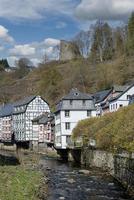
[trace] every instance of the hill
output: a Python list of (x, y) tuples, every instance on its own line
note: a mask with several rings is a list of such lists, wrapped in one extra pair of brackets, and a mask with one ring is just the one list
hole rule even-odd
[[(81, 137), (83, 138), (84, 145), (88, 144), (90, 139), (92, 139), (96, 141), (96, 147), (103, 149), (112, 151), (116, 152), (118, 150), (126, 150), (130, 152), (134, 152), (134, 117), (133, 119), (134, 113), (134, 105), (133, 105), (123, 108), (116, 112), (107, 114), (100, 118), (93, 118), (80, 121), (77, 126), (73, 131), (73, 137), (74, 141)], [(80, 132), (81, 133), (83, 134), (81, 136)]]
[(40, 64), (40, 66), (32, 71), (28, 72), (25, 76), (21, 78), (14, 72), (0, 72), (0, 99), (1, 103), (11, 101), (15, 101), (23, 97), (28, 95), (37, 94), (41, 95), (49, 102), (51, 107), (53, 108), (56, 102), (63, 96), (72, 88), (77, 88), (83, 92), (92, 93), (99, 90), (109, 88), (115, 84), (123, 84), (128, 83), (134, 81), (134, 60), (133, 56), (120, 56), (119, 58), (114, 60), (96, 64), (92, 64), (89, 59), (82, 58), (63, 62), (59, 61), (55, 61), (45, 64)]

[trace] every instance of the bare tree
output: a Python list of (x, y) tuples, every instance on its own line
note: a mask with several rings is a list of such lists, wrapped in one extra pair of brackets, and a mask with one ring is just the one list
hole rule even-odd
[(82, 31), (78, 33), (75, 37), (73, 41), (76, 43), (82, 56), (84, 57), (88, 57), (90, 49), (91, 43), (91, 34), (92, 36), (91, 31)]

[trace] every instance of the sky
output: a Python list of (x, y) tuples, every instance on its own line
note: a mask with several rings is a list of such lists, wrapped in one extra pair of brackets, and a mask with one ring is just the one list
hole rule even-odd
[(112, 22), (112, 24), (117, 24), (121, 22), (126, 22), (131, 13), (134, 11), (134, 0), (22, 0), (0, 0), (0, 58), (7, 58), (11, 66), (13, 66), (15, 61), (20, 58), (23, 57), (29, 58), (35, 65), (43, 60), (45, 55), (51, 58), (55, 59), (56, 56), (54, 48), (60, 43), (60, 39), (70, 40), (81, 30), (85, 30), (90, 28), (88, 27), (98, 19), (105, 20)]

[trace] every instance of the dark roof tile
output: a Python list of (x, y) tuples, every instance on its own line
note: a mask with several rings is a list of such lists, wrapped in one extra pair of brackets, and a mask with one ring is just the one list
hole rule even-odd
[(77, 88), (73, 89), (69, 92), (70, 93), (61, 99), (64, 100), (87, 100), (91, 99), (92, 100), (93, 99), (92, 96), (85, 93), (80, 92)]
[(1, 108), (0, 113), (0, 117), (4, 117), (9, 116), (13, 114), (14, 106), (13, 104), (6, 104)]
[(36, 96), (27, 96), (29, 97), (25, 97), (24, 99), (17, 101), (14, 105), (15, 107), (29, 104), (35, 97), (36, 99)]

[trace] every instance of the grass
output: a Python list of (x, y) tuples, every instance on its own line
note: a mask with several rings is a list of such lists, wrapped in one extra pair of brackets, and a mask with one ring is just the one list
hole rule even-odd
[[(31, 158), (33, 156), (29, 155), (23, 155), (23, 161), (24, 161), (22, 165), (18, 165), (14, 166), (8, 165), (0, 166), (0, 200), (37, 200), (41, 199), (39, 197), (40, 188), (42, 187), (43, 178), (44, 176), (42, 172), (36, 169), (35, 164)], [(45, 191), (45, 184), (44, 186), (43, 185)], [(34, 160), (35, 162), (35, 157)], [(29, 160), (28, 158), (29, 156)], [(28, 163), (27, 161), (28, 159)]]
[(3, 200), (36, 200), (38, 199), (36, 194), (38, 193), (39, 186), (41, 177), (41, 173), (38, 172), (33, 170), (33, 171), (29, 169), (29, 170), (19, 166), (3, 166), (5, 167), (0, 167), (0, 199)]

